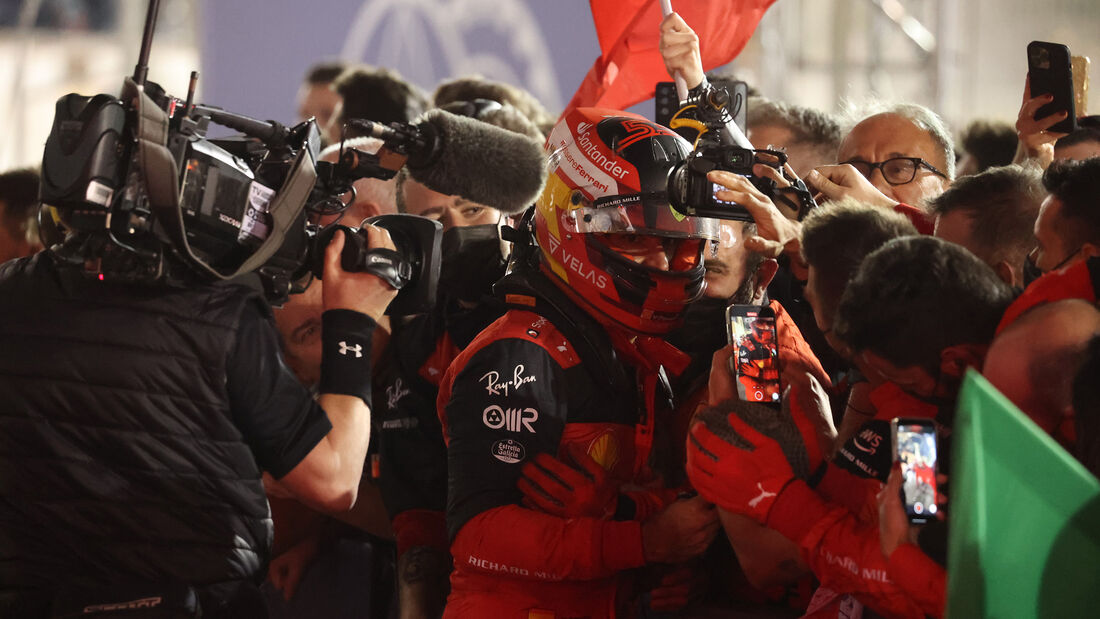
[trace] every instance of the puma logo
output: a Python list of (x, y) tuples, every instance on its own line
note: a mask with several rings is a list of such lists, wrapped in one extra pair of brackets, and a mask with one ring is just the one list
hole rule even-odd
[(757, 485), (761, 492), (761, 494), (755, 498), (748, 502), (748, 506), (755, 509), (761, 501), (768, 497), (773, 497), (777, 496), (777, 493), (767, 492), (763, 487), (761, 482), (758, 482)]

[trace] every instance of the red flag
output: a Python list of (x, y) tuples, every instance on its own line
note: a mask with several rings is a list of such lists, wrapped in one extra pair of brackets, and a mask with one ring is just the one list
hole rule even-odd
[[(597, 107), (623, 109), (654, 96), (656, 82), (670, 80), (658, 48), (662, 15), (659, 0), (589, 0), (602, 53), (590, 70), (563, 114), (576, 107)], [(767, 9), (776, 0), (680, 0), (672, 6), (699, 36), (703, 69), (709, 70), (729, 62), (741, 51)]]

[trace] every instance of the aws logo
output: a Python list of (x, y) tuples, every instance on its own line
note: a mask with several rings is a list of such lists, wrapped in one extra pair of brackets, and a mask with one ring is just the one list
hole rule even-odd
[(880, 445), (882, 436), (873, 430), (868, 428), (860, 432), (858, 436), (853, 438), (852, 443), (855, 448), (866, 453), (874, 454)]

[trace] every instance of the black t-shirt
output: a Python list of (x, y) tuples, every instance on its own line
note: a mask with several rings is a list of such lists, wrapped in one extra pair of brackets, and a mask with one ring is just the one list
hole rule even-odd
[(259, 466), (278, 480), (295, 468), (332, 428), (326, 413), (283, 362), (277, 332), (271, 321), (255, 305), (250, 305), (242, 312), (236, 343), (227, 360), (226, 384), (229, 395), (234, 425), (241, 431), (244, 441), (250, 448)]

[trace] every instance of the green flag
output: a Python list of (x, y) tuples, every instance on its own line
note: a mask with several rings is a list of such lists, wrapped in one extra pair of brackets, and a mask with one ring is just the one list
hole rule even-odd
[(947, 616), (953, 619), (971, 618), (1100, 617), (1100, 483), (1068, 453), (976, 372), (971, 371), (963, 384), (955, 426), (948, 572), (949, 576)]

